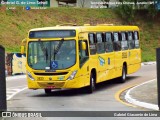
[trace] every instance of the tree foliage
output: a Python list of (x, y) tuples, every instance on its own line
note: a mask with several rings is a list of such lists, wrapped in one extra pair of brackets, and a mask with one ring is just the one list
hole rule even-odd
[[(134, 5), (130, 4), (123, 4), (119, 6), (118, 5), (117, 11), (119, 15), (121, 15), (122, 18), (128, 20), (126, 21), (131, 22), (133, 20), (135, 13), (140, 11), (144, 10), (148, 11), (146, 13), (146, 17), (148, 17), (150, 19), (154, 19), (157, 14), (157, 12), (154, 2), (156, 1), (152, 0), (151, 1), (145, 0), (118, 0), (123, 3), (124, 1), (127, 2), (134, 2)], [(139, 2), (152, 2), (152, 4), (136, 4)]]

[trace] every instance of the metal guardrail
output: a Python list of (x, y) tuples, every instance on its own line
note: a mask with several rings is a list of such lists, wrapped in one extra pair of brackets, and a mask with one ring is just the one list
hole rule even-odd
[(0, 111), (6, 111), (7, 109), (6, 94), (6, 83), (5, 68), (5, 48), (4, 47), (0, 45)]

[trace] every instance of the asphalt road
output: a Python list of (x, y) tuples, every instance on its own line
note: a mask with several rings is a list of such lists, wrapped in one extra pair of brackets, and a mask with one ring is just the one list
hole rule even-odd
[[(54, 90), (51, 95), (46, 95), (43, 90), (32, 90), (26, 89), (20, 92), (7, 101), (8, 111), (148, 111), (147, 109), (143, 109), (139, 107), (133, 107), (123, 104), (116, 99), (115, 98), (115, 94), (119, 91), (135, 84), (139, 84), (149, 80), (155, 79), (156, 77), (156, 65), (145, 65), (137, 72), (133, 74), (129, 75), (128, 74), (127, 81), (124, 83), (118, 83), (116, 79), (98, 84), (96, 91), (92, 94), (87, 94), (82, 90), (84, 89), (58, 90)], [(14, 80), (8, 80), (7, 83), (7, 88), (12, 86), (12, 88), (16, 88), (16, 86), (26, 86), (26, 83), (25, 79), (16, 79)], [(90, 119), (89, 117), (85, 119)], [(63, 118), (59, 118), (57, 119), (61, 119)], [(68, 119), (70, 118), (65, 118)]]
[[(132, 85), (140, 83), (156, 78), (156, 65), (145, 65), (137, 72), (133, 74), (129, 75), (127, 81), (124, 83), (119, 83), (118, 84), (117, 79), (98, 84), (96, 91), (92, 94), (86, 94), (82, 89), (74, 90), (76, 89), (70, 90), (57, 90), (53, 91), (51, 95), (46, 95), (43, 90), (32, 90), (26, 89), (13, 97), (9, 100), (8, 101), (8, 110), (12, 110), (21, 111), (21, 110), (28, 111), (76, 111), (115, 111), (130, 111), (143, 110), (139, 108), (135, 108), (127, 106), (119, 102), (115, 99), (115, 94), (120, 90)], [(8, 80), (7, 83), (7, 88), (11, 87), (12, 85), (12, 88), (16, 88), (16, 86), (25, 86), (27, 82), (23, 79), (16, 79), (14, 80)]]

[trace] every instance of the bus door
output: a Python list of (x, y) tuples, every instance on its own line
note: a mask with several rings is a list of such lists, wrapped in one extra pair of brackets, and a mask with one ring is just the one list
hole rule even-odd
[(113, 38), (114, 42), (113, 40), (114, 47), (115, 57), (115, 77), (120, 77), (122, 74), (122, 58), (121, 43), (121, 38), (119, 33), (118, 32), (114, 32), (113, 34)]
[[(79, 57), (80, 67), (81, 75), (80, 73), (81, 79), (79, 79), (83, 82), (79, 82), (86, 86), (87, 85), (89, 85), (90, 80), (89, 65), (89, 55), (88, 48), (88, 44), (87, 40), (79, 40), (79, 44), (78, 42), (79, 46)], [(83, 47), (84, 47), (84, 46), (81, 44), (85, 44), (85, 50)]]
[[(95, 68), (97, 72), (98, 68), (97, 54), (96, 43), (96, 34), (94, 33), (89, 33), (88, 36), (89, 42), (90, 56), (89, 65), (90, 69), (91, 69)], [(98, 80), (97, 78), (96, 82), (99, 82), (99, 78)], [(98, 76), (96, 77), (98, 78)]]

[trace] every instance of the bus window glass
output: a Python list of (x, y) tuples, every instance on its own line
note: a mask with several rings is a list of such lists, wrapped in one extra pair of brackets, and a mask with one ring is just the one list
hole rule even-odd
[(89, 33), (89, 42), (90, 54), (92, 55), (96, 54), (96, 48), (95, 35), (94, 33)]
[(133, 39), (133, 32), (128, 32), (128, 39), (129, 49), (134, 49), (135, 47), (135, 41)]
[(105, 47), (105, 51), (108, 52), (112, 52), (113, 50), (113, 46), (112, 37), (112, 33), (106, 33), (105, 36), (106, 36)]
[(102, 34), (100, 33), (95, 34), (97, 35), (97, 42), (102, 42)]
[(111, 33), (106, 33), (106, 42), (112, 42), (112, 38)]
[(114, 33), (114, 40), (115, 42), (119, 41), (118, 34), (119, 33)]
[(102, 35), (104, 34), (100, 33), (95, 34), (97, 35), (97, 53), (104, 53), (105, 51), (104, 43), (103, 40), (104, 42)]
[(133, 37), (132, 32), (128, 32), (128, 40), (133, 40)]
[(95, 42), (94, 34), (92, 33), (90, 33), (89, 36), (89, 42), (92, 44), (96, 43)]
[(126, 39), (126, 34), (127, 33), (123, 32), (121, 34), (122, 41), (121, 42), (121, 46), (122, 50), (127, 50), (128, 48), (128, 41)]
[(122, 41), (125, 41), (126, 40), (126, 36), (125, 32), (123, 32), (121, 33)]
[(74, 65), (76, 61), (76, 44), (75, 40), (71, 40), (63, 41), (58, 40), (56, 41), (51, 41), (47, 42), (45, 41), (41, 41), (29, 42), (28, 57), (28, 63), (31, 68), (38, 70), (45, 70), (46, 68), (55, 69), (65, 69), (70, 67)]
[(134, 32), (134, 36), (135, 40), (138, 40), (138, 32)]
[(118, 33), (113, 33), (114, 37), (114, 50), (116, 51), (120, 51), (121, 49), (121, 42), (119, 41), (119, 37)]
[(139, 48), (139, 38), (137, 30), (136, 32), (134, 32), (135, 44), (135, 48)]

